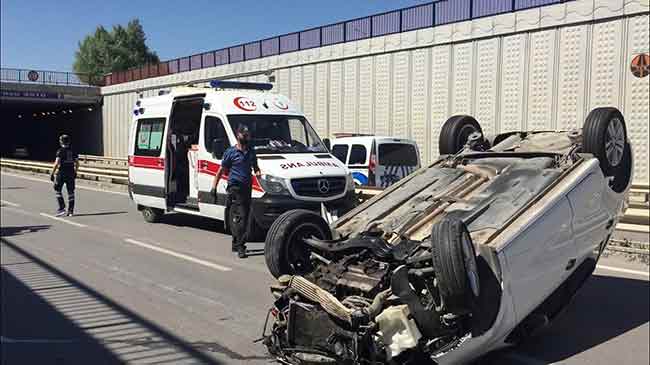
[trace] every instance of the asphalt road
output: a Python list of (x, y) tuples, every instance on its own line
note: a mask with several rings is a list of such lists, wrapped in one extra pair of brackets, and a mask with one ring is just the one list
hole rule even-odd
[[(80, 188), (77, 192), (77, 216), (61, 219), (53, 218), (55, 202), (50, 182), (39, 177), (20, 177), (2, 172), (1, 180), (1, 244), (2, 291), (1, 364), (33, 364), (192, 363), (233, 363), (266, 364), (271, 361), (263, 345), (252, 342), (260, 336), (266, 312), (272, 301), (268, 287), (273, 281), (260, 255), (238, 260), (230, 251), (230, 236), (223, 234), (219, 222), (192, 216), (168, 215), (162, 224), (146, 224), (125, 194)], [(627, 262), (618, 257), (602, 259), (597, 271), (559, 320), (535, 338), (516, 348), (504, 350), (480, 360), (478, 364), (648, 364), (650, 289), (646, 266)], [(262, 243), (250, 245), (261, 249)]]

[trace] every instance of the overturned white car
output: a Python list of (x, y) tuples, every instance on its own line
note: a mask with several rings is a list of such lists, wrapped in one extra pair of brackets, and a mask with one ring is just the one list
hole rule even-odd
[(264, 328), (264, 343), (280, 362), (291, 364), (381, 364), (466, 363), (494, 349), (513, 344), (551, 321), (569, 302), (594, 269), (625, 206), (625, 198), (632, 180), (633, 160), (622, 114), (614, 108), (597, 108), (590, 113), (581, 131), (559, 132), (511, 132), (486, 139), (474, 117), (454, 116), (443, 125), (439, 144), (441, 159), (419, 170), (353, 210), (330, 226), (318, 215), (304, 210), (289, 211), (274, 222), (267, 237), (265, 251), (267, 266), (279, 282), (271, 288), (275, 301)]

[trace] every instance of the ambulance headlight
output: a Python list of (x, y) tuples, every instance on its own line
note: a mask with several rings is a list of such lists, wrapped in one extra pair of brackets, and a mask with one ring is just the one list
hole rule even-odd
[(356, 187), (356, 186), (352, 173), (350, 173), (346, 176), (346, 180), (347, 186), (346, 188), (347, 192), (354, 192)]
[(266, 193), (272, 194), (289, 195), (289, 192), (286, 185), (284, 179), (270, 175), (263, 174), (260, 179), (260, 184)]

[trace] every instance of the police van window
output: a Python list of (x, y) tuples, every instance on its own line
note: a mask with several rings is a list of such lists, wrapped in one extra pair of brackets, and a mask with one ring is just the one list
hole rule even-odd
[(331, 153), (338, 159), (345, 164), (346, 162), (348, 150), (348, 145), (342, 144), (338, 145), (334, 145), (332, 148)]
[(379, 159), (379, 165), (386, 166), (417, 166), (418, 162), (417, 156), (417, 152), (414, 146), (410, 144), (394, 143), (381, 143), (378, 151)]
[(351, 165), (363, 165), (366, 163), (366, 159), (367, 151), (365, 147), (366, 146), (356, 144), (352, 146), (348, 164)]
[[(205, 117), (205, 124), (204, 141), (206, 150), (211, 153), (216, 153), (214, 157), (221, 160), (223, 153), (230, 145), (225, 129), (221, 120), (218, 118), (210, 116)], [(218, 151), (214, 151), (216, 144), (220, 144), (220, 147)]]
[(160, 156), (165, 122), (165, 118), (153, 118), (149, 119), (142, 119), (138, 120), (138, 125), (136, 135), (135, 155), (144, 156)]

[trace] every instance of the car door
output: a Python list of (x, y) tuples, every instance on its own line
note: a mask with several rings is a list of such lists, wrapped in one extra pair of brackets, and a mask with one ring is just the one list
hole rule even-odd
[(564, 282), (573, 270), (576, 256), (576, 248), (573, 238), (572, 223), (572, 211), (568, 198), (564, 197), (522, 232), (509, 244), (504, 249), (508, 267), (510, 282), (509, 286), (518, 320), (522, 320), (557, 288)]
[(162, 209), (166, 209), (165, 168), (165, 160), (164, 135), (166, 123), (166, 118), (162, 117), (143, 117), (136, 120), (133, 132), (135, 133), (134, 144), (131, 148), (132, 154), (128, 156), (129, 182), (129, 188), (135, 202), (140, 205)]
[(228, 125), (224, 123), (224, 119), (216, 115), (206, 115), (202, 122), (200, 136), (201, 134), (197, 163), (198, 169), (199, 209), (202, 214), (211, 217), (223, 220), (225, 216), (226, 199), (227, 175), (222, 175), (222, 178), (218, 185), (216, 197), (212, 192), (212, 187), (214, 178), (221, 167), (221, 163), (225, 150), (231, 146)]
[(370, 181), (369, 177), (368, 152), (366, 146), (362, 144), (353, 143), (350, 148), (347, 164), (348, 167), (356, 184), (364, 186), (369, 185)]
[(415, 171), (419, 166), (419, 160), (417, 148), (413, 144), (401, 142), (398, 138), (393, 140), (379, 140), (377, 143), (377, 151), (378, 159), (376, 169), (376, 175), (380, 182), (380, 187), (386, 188)]
[(599, 250), (600, 245), (608, 234), (611, 226), (614, 222), (613, 218), (610, 214), (610, 210), (605, 208), (603, 201), (605, 191), (608, 187), (598, 167), (597, 167), (585, 178), (567, 195), (573, 212), (573, 219), (572, 223), (577, 250), (578, 264), (586, 259), (591, 257), (595, 258)]

